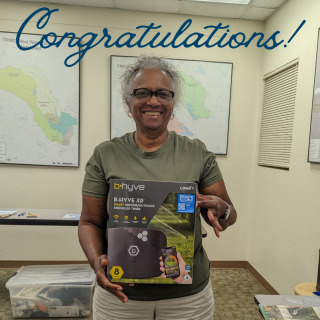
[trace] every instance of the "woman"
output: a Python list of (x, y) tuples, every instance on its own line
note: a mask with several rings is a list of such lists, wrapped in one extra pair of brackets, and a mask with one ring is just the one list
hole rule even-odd
[[(154, 315), (156, 319), (212, 319), (213, 311), (213, 297), (209, 279), (210, 273), (209, 261), (202, 246), (200, 212), (200, 207), (207, 223), (213, 227), (216, 236), (236, 221), (236, 212), (228, 195), (214, 155), (208, 151), (200, 140), (191, 140), (168, 131), (167, 126), (170, 119), (173, 115), (174, 106), (179, 100), (181, 89), (181, 78), (175, 68), (162, 58), (143, 55), (133, 65), (128, 66), (122, 78), (122, 93), (128, 109), (128, 115), (133, 118), (136, 124), (136, 131), (103, 143), (96, 147), (93, 155), (88, 161), (82, 190), (83, 196), (83, 206), (79, 228), (79, 240), (90, 264), (97, 274), (97, 285), (93, 301), (93, 311), (94, 319), (153, 319)], [(193, 273), (193, 280), (191, 285), (173, 285), (131, 284), (127, 285), (110, 283), (105, 276), (107, 261), (106, 251), (107, 245), (106, 233), (108, 216), (107, 210), (109, 203), (108, 194), (110, 178), (164, 181), (197, 182), (201, 194), (197, 195), (197, 206), (195, 228), (195, 239)]]

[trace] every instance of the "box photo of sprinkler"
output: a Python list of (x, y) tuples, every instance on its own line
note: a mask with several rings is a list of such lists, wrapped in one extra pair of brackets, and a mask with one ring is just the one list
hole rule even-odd
[(194, 245), (195, 210), (197, 183), (144, 181), (116, 179), (111, 179), (109, 197), (108, 246), (108, 256), (107, 277), (113, 282), (174, 284), (178, 283), (191, 284), (192, 280)]

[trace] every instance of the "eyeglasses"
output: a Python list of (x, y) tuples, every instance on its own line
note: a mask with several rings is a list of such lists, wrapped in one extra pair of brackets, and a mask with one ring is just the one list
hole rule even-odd
[(174, 96), (174, 92), (165, 89), (161, 89), (157, 91), (152, 91), (146, 88), (138, 88), (140, 89), (136, 89), (132, 90), (131, 95), (134, 95), (137, 100), (141, 103), (145, 103), (151, 100), (152, 95), (154, 94), (160, 104), (169, 104), (172, 100)]

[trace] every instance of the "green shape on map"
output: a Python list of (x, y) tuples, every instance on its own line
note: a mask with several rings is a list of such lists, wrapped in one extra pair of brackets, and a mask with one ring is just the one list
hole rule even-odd
[(37, 86), (36, 82), (30, 77), (24, 74), (21, 69), (16, 69), (10, 66), (0, 70), (0, 89), (8, 91), (12, 93), (23, 100), (31, 107), (36, 106), (36, 97), (34, 94), (34, 90)]
[(38, 107), (33, 107), (31, 108), (34, 114), (34, 119), (39, 125), (45, 134), (47, 138), (53, 142), (60, 144), (62, 143), (62, 133), (60, 133), (57, 131), (51, 128), (51, 127), (45, 116), (42, 112)]
[(12, 93), (23, 100), (29, 105), (31, 109), (34, 114), (34, 119), (43, 131), (48, 139), (59, 144), (63, 143), (62, 142), (62, 134), (51, 128), (45, 116), (41, 110), (37, 106), (37, 85), (36, 81), (29, 76), (23, 73), (21, 69), (17, 69), (10, 66), (0, 70), (0, 90), (2, 89), (8, 91)]
[(177, 68), (184, 80), (185, 84), (185, 88), (184, 92), (183, 101), (182, 100), (183, 105), (192, 117), (194, 121), (203, 118), (210, 118), (210, 111), (204, 108), (204, 101), (206, 97), (204, 88), (200, 82), (190, 75), (188, 75), (182, 70), (180, 66), (177, 66)]

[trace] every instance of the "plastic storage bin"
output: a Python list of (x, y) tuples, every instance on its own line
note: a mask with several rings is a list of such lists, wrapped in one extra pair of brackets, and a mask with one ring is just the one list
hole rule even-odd
[(20, 268), (15, 275), (10, 278), (6, 285), (9, 290), (10, 294), (13, 316), (15, 318), (32, 318), (55, 317), (89, 317), (91, 310), (91, 300), (96, 277), (94, 272), (89, 265), (55, 265), (51, 266), (25, 266)]

